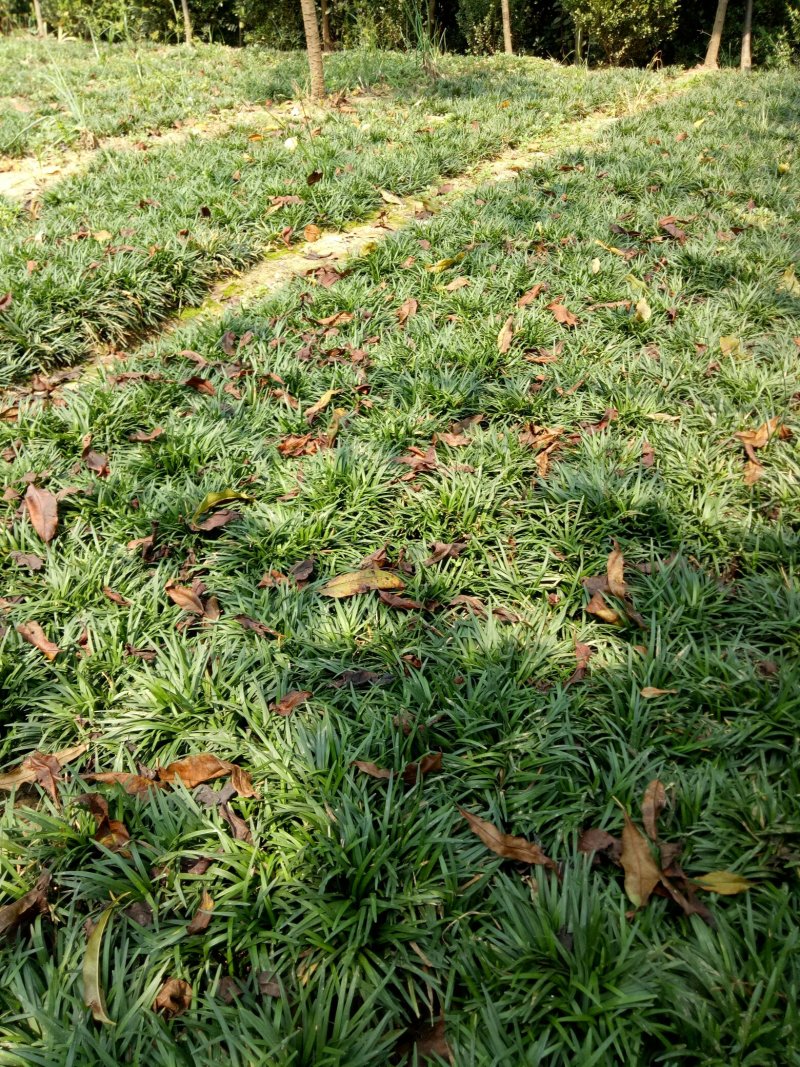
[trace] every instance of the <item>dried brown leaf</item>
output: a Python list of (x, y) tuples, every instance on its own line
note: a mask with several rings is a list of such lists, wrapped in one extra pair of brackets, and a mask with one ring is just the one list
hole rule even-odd
[(170, 978), (164, 984), (158, 993), (152, 1005), (152, 1010), (168, 1019), (182, 1015), (191, 1008), (192, 994), (192, 987), (184, 979)]
[(645, 830), (649, 838), (654, 842), (658, 840), (657, 822), (661, 812), (666, 804), (666, 791), (660, 780), (656, 779), (648, 784), (643, 797), (642, 806), (642, 819)]
[(37, 648), (49, 661), (53, 660), (62, 652), (59, 647), (48, 639), (41, 626), (35, 620), (30, 622), (18, 624), (16, 630), (23, 640)]
[(278, 701), (270, 704), (269, 710), (281, 716), (289, 716), (297, 707), (311, 699), (314, 694), (310, 691), (291, 691), (286, 694)]
[(546, 856), (539, 846), (522, 837), (507, 834), (501, 831), (493, 824), (459, 807), (459, 812), (467, 821), (472, 830), (490, 850), (503, 857), (519, 862), (542, 865), (553, 871), (557, 870), (556, 863)]
[(27, 488), (25, 496), (25, 506), (30, 520), (39, 537), (46, 543), (50, 542), (54, 536), (58, 525), (58, 503), (54, 495), (45, 489), (40, 489), (31, 484)]
[(620, 861), (625, 873), (625, 893), (636, 908), (646, 905), (656, 885), (661, 881), (661, 872), (654, 860), (647, 840), (636, 827), (627, 812), (623, 811), (625, 821), (622, 836), (622, 849)]

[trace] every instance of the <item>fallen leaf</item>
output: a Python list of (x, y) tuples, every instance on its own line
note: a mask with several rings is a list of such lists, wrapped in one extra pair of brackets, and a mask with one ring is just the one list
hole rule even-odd
[(240, 614), (233, 617), (233, 621), (237, 622), (244, 628), (256, 633), (262, 637), (278, 638), (282, 636), (279, 632), (273, 629), (260, 621), (243, 614)]
[(404, 205), (404, 201), (402, 197), (400, 197), (393, 193), (384, 189), (378, 189), (379, 193), (384, 202), (395, 205), (402, 206)]
[(304, 414), (305, 419), (308, 425), (313, 423), (317, 415), (321, 412), (330, 404), (333, 399), (340, 391), (331, 389), (325, 392), (318, 401), (307, 409)]
[(547, 287), (546, 283), (537, 283), (530, 289), (520, 296), (517, 302), (518, 308), (524, 308), (535, 301)]
[(557, 870), (556, 864), (542, 852), (539, 846), (522, 837), (504, 833), (491, 823), (459, 807), (459, 812), (467, 821), (472, 830), (490, 850), (503, 857), (525, 863), (542, 865), (553, 871)]
[(238, 490), (230, 489), (207, 493), (192, 515), (189, 524), (191, 528), (205, 528), (198, 525), (201, 516), (218, 508), (234, 502), (252, 502), (254, 498), (250, 495)]
[(509, 316), (506, 320), (497, 337), (497, 345), (498, 351), (502, 354), (506, 354), (510, 349), (514, 335), (514, 320), (513, 316)]
[(617, 542), (614, 540), (612, 550), (607, 559), (607, 573), (608, 587), (610, 592), (621, 599), (626, 599), (628, 595), (628, 589), (624, 579), (624, 572), (625, 560)]
[(109, 1025), (115, 1025), (114, 1021), (108, 1017), (101, 985), (100, 970), (100, 955), (102, 938), (113, 911), (113, 908), (107, 908), (101, 915), (90, 936), (87, 943), (83, 967), (83, 996), (84, 1004), (91, 1009), (93, 1020)]
[(589, 662), (594, 650), (586, 643), (576, 642), (575, 649), (576, 663), (576, 667), (572, 674), (564, 684), (565, 688), (584, 679), (588, 671)]
[(128, 435), (128, 440), (133, 442), (142, 443), (150, 443), (165, 433), (162, 427), (156, 427), (150, 431), (138, 430)]
[(645, 830), (649, 838), (654, 842), (658, 840), (657, 821), (666, 803), (666, 791), (660, 780), (656, 779), (648, 784), (643, 797), (642, 806), (642, 819)]
[(750, 461), (754, 463), (759, 463), (753, 449), (764, 448), (773, 435), (782, 430), (780, 417), (775, 417), (762, 424), (757, 430), (739, 431), (733, 435), (740, 440)]
[(365, 669), (345, 671), (329, 684), (334, 688), (342, 688), (349, 686), (356, 688), (367, 688), (391, 684), (394, 680), (394, 676), (388, 672), (381, 673)]
[(59, 647), (48, 639), (41, 626), (35, 621), (16, 625), (16, 630), (23, 640), (37, 648), (49, 661), (53, 661), (62, 651)]
[(105, 798), (99, 793), (90, 793), (76, 798), (76, 802), (86, 806), (94, 817), (96, 826), (94, 840), (110, 850), (116, 852), (122, 851), (130, 840), (130, 835), (127, 829), (121, 821), (110, 819), (108, 804)]
[(88, 745), (84, 743), (47, 754), (36, 751), (26, 757), (19, 766), (11, 771), (0, 774), (0, 789), (7, 790), (15, 789), (24, 784), (31, 784), (39, 780), (41, 772), (41, 763), (43, 759), (56, 762), (58, 769), (74, 760), (87, 751)]
[(297, 707), (311, 699), (314, 694), (310, 691), (290, 691), (279, 700), (269, 705), (269, 710), (274, 713), (283, 716), (289, 716)]
[(192, 988), (189, 983), (181, 979), (169, 978), (164, 984), (157, 995), (152, 1006), (152, 1010), (168, 1019), (182, 1015), (191, 1008), (192, 996)]
[(409, 318), (417, 314), (418, 306), (418, 301), (410, 297), (404, 301), (402, 305), (396, 310), (395, 314), (399, 324), (404, 325)]
[(127, 794), (137, 796), (145, 796), (150, 790), (162, 788), (164, 783), (130, 772), (101, 772), (97, 773), (84, 775), (85, 780), (97, 782), (104, 784), (115, 784), (120, 786)]
[(601, 591), (597, 591), (592, 597), (586, 607), (586, 611), (608, 623), (616, 625), (621, 623), (621, 617), (607, 602)]
[(187, 933), (191, 935), (197, 934), (206, 930), (210, 923), (215, 904), (207, 890), (203, 889), (200, 903), (196, 913), (187, 926)]
[(132, 602), (110, 587), (104, 585), (103, 590), (104, 595), (112, 602), (120, 606), (129, 606)]
[(744, 470), (744, 481), (745, 485), (751, 486), (761, 479), (765, 472), (763, 465), (758, 462), (749, 460), (745, 463)]
[(352, 766), (355, 766), (359, 770), (368, 775), (374, 778), (381, 779), (391, 779), (393, 776), (393, 772), (384, 768), (378, 767), (375, 763), (357, 760), (352, 762)]
[(624, 824), (622, 835), (622, 851), (620, 857), (620, 862), (625, 873), (625, 891), (628, 898), (637, 908), (644, 906), (648, 901), (654, 889), (661, 879), (661, 872), (654, 860), (646, 839), (635, 826), (627, 812), (623, 810)]
[(15, 551), (8, 554), (9, 558), (19, 567), (23, 567), (33, 572), (39, 572), (44, 566), (44, 561), (37, 554)]
[(321, 595), (336, 598), (343, 598), (375, 590), (401, 590), (405, 588), (405, 584), (396, 574), (376, 567), (338, 575), (327, 582), (320, 591)]
[(215, 388), (213, 384), (210, 380), (195, 375), (185, 380), (182, 385), (206, 395), (215, 396)]
[(447, 559), (456, 559), (468, 546), (466, 541), (449, 543), (434, 541), (430, 547), (432, 555), (424, 561), (424, 565), (429, 566), (440, 562)]
[(453, 1063), (453, 1055), (446, 1039), (445, 1020), (443, 1016), (432, 1022), (419, 1020), (402, 1035), (397, 1044), (392, 1062), (424, 1064), (434, 1057)]
[(50, 542), (55, 534), (58, 522), (58, 504), (56, 498), (47, 490), (38, 488), (31, 484), (27, 488), (25, 496), (25, 506), (30, 520), (39, 537), (46, 543)]
[(753, 887), (754, 883), (748, 881), (740, 875), (733, 872), (723, 870), (708, 873), (692, 880), (703, 889), (723, 895), (735, 895), (746, 891)]
[(579, 852), (590, 855), (596, 852), (604, 852), (615, 864), (620, 865), (620, 861), (622, 849), (622, 843), (619, 839), (614, 837), (606, 831), (598, 829), (590, 829), (582, 833), (578, 843)]
[(466, 277), (459, 277), (444, 286), (445, 291), (455, 291), (471, 284), (470, 279)]
[(643, 295), (636, 303), (635, 308), (634, 318), (641, 323), (647, 323), (652, 317), (652, 310), (648, 302)]
[(157, 768), (158, 779), (163, 782), (171, 782), (180, 781), (188, 790), (200, 784), (230, 774), (234, 765), (209, 753), (203, 753), (172, 762), (165, 768)]
[(0, 938), (14, 932), (22, 923), (30, 921), (39, 914), (44, 914), (48, 911), (47, 892), (52, 877), (48, 872), (44, 872), (37, 881), (35, 886), (21, 897), (11, 903), (0, 907)]
[(557, 322), (569, 328), (575, 327), (579, 325), (580, 319), (563, 305), (556, 300), (546, 306), (552, 313)]
[(417, 610), (424, 610), (424, 605), (420, 602), (410, 598), (402, 597), (388, 591), (379, 590), (379, 599), (388, 606), (395, 609), (408, 611)]
[(678, 691), (674, 689), (663, 689), (648, 686), (641, 689), (640, 694), (644, 699), (649, 699), (665, 695), (672, 695), (677, 693)]
[(198, 594), (192, 589), (188, 587), (178, 585), (171, 581), (166, 585), (165, 590), (172, 601), (183, 610), (195, 614), (202, 616), (206, 615), (206, 610)]
[(313, 243), (320, 239), (322, 231), (318, 226), (312, 223), (308, 223), (304, 228), (303, 234), (306, 242)]

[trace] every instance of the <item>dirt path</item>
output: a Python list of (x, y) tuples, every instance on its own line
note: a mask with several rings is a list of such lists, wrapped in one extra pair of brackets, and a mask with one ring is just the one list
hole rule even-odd
[[(616, 123), (683, 93), (704, 76), (703, 72), (690, 71), (678, 77), (665, 91), (640, 98), (611, 114), (607, 106), (528, 144), (505, 151), (493, 159), (480, 162), (457, 177), (449, 178), (421, 194), (386, 205), (384, 210), (362, 223), (354, 224), (343, 231), (323, 232), (316, 241), (304, 243), (287, 250), (270, 254), (248, 271), (238, 276), (221, 279), (199, 307), (189, 309), (163, 324), (144, 344), (148, 345), (192, 322), (221, 316), (228, 308), (244, 306), (261, 299), (285, 283), (322, 265), (341, 266), (349, 259), (357, 257), (415, 218), (421, 208), (436, 214), (455, 198), (486, 183), (511, 181), (537, 161), (570, 147), (591, 144)], [(103, 373), (104, 369), (126, 358), (117, 351), (99, 353), (81, 366), (49, 375), (36, 375), (29, 383), (0, 392), (0, 418), (12, 418), (20, 400), (51, 397), (63, 390), (76, 389), (86, 377)]]

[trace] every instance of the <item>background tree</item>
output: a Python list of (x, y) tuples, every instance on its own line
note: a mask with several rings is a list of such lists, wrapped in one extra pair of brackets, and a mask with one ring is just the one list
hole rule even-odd
[(41, 0), (33, 0), (33, 6), (37, 27), (37, 33), (39, 37), (46, 37), (47, 29), (43, 16), (41, 4)]
[(320, 0), (322, 40), (323, 52), (328, 53), (333, 52), (333, 41), (331, 31), (330, 17), (328, 0)]
[(322, 52), (315, 0), (300, 0), (304, 27), (310, 74), (312, 99), (322, 99), (325, 95), (325, 89)]
[(184, 28), (184, 35), (186, 45), (192, 45), (192, 26), (189, 8), (188, 4), (188, 0), (181, 0)]
[(501, 7), (504, 45), (504, 50), (506, 54), (513, 55), (513, 48), (511, 30), (511, 24), (509, 0), (501, 0)]
[(704, 67), (711, 69), (719, 69), (718, 59), (727, 8), (728, 4), (728, 0), (718, 0), (715, 18), (708, 46), (704, 63)]
[(740, 68), (742, 72), (749, 72), (752, 68), (752, 30), (753, 0), (747, 0), (743, 26), (740, 62)]

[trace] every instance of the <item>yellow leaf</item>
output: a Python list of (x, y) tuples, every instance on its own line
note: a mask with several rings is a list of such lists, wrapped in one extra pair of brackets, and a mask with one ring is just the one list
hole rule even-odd
[(230, 489), (227, 489), (216, 492), (208, 492), (192, 516), (191, 522), (196, 524), (202, 515), (212, 510), (221, 505), (233, 502), (252, 502), (254, 498), (246, 493), (239, 491)]
[(101, 915), (88, 941), (83, 966), (83, 997), (85, 1005), (91, 1009), (93, 1020), (109, 1025), (117, 1025), (107, 1016), (104, 998), (100, 983), (100, 951), (103, 934), (114, 909), (108, 908)]
[(777, 165), (777, 170), (779, 174), (788, 174), (791, 170), (791, 165), (786, 162), (782, 162)]
[(731, 335), (726, 335), (719, 338), (719, 346), (723, 355), (729, 355), (733, 357), (745, 355), (739, 338)]
[(405, 584), (395, 573), (375, 567), (370, 567), (358, 571), (345, 573), (337, 576), (328, 581), (321, 591), (322, 595), (334, 598), (343, 598), (375, 590), (400, 590), (405, 588)]
[(644, 296), (639, 299), (635, 306), (635, 316), (636, 320), (646, 324), (652, 317), (652, 309)]
[(753, 888), (754, 884), (748, 881), (740, 875), (733, 872), (723, 870), (708, 873), (693, 880), (703, 889), (723, 895), (735, 895)]
[(706, 121), (705, 117), (697, 120), (693, 123), (694, 129), (698, 129), (702, 127)]
[(614, 246), (609, 245), (605, 243), (598, 239), (595, 239), (595, 244), (601, 247), (605, 250), (619, 256), (624, 257), (625, 253), (620, 249)]
[(784, 291), (794, 296), (800, 297), (800, 279), (797, 278), (794, 266), (790, 265), (783, 273), (781, 282), (778, 287), (778, 291)]
[(393, 193), (384, 189), (379, 189), (380, 197), (387, 203), (402, 206), (404, 205), (404, 200), (400, 197)]
[(648, 687), (650, 686), (642, 688), (641, 692), (641, 696), (648, 699), (665, 695), (669, 695), (676, 694), (678, 691), (674, 689), (663, 689), (655, 687)]
[(600, 272), (601, 268), (601, 262), (599, 258), (593, 258), (590, 264), (591, 273), (596, 275)]
[(465, 253), (461, 252), (456, 257), (442, 259), (433, 264), (426, 267), (426, 270), (431, 273), (440, 273), (462, 261), (465, 257)]
[(113, 234), (106, 230), (99, 230), (91, 234), (94, 240), (100, 243), (107, 243), (112, 240)]
[(330, 403), (334, 397), (338, 394), (339, 390), (328, 390), (322, 395), (318, 401), (306, 410), (305, 415), (306, 422), (310, 425), (319, 413), (325, 409)]

